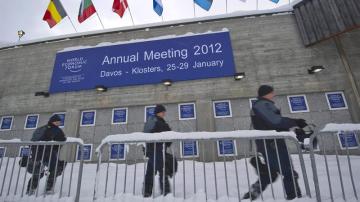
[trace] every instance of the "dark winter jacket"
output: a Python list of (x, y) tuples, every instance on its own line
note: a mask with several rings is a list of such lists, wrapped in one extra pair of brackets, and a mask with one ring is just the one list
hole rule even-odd
[[(41, 126), (45, 128), (40, 136), (36, 138), (37, 139), (32, 138), (32, 141), (66, 141), (66, 139), (65, 135), (61, 129), (51, 123), (46, 124), (48, 125)], [(34, 161), (36, 157), (36, 161), (41, 161), (42, 157), (44, 146), (32, 146), (31, 149), (31, 156)], [(44, 159), (45, 160), (49, 158), (51, 151), (52, 146), (45, 146)], [(53, 146), (52, 153), (55, 154), (59, 151), (59, 146)], [(37, 157), (35, 155), (37, 150)]]
[[(152, 117), (149, 117), (147, 122), (145, 123), (144, 130), (145, 133), (156, 133), (168, 131), (171, 131), (171, 129), (168, 124), (167, 124), (163, 118), (156, 116)], [(154, 154), (154, 143), (147, 143), (146, 146), (146, 156), (149, 157), (149, 156)], [(156, 143), (156, 154), (158, 155), (162, 154), (162, 149), (163, 143)], [(171, 142), (167, 142), (166, 141), (165, 146), (168, 147), (171, 145)]]
[(280, 110), (276, 107), (273, 101), (263, 98), (258, 98), (258, 99), (254, 104), (251, 111), (251, 119), (254, 129), (259, 130), (268, 130), (285, 131), (289, 131), (290, 128), (297, 126), (296, 121), (293, 119), (285, 117), (282, 117), (281, 114)]

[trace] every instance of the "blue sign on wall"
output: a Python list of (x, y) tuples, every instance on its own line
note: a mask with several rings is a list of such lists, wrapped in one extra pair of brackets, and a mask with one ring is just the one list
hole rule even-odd
[(30, 148), (28, 147), (20, 147), (19, 156), (19, 157), (28, 156), (29, 156), (30, 152)]
[(5, 147), (0, 147), (0, 158), (1, 158), (5, 157), (6, 149)]
[(154, 112), (155, 110), (155, 106), (146, 106), (145, 109), (145, 116), (144, 121), (146, 122), (149, 117), (154, 116), (155, 116)]
[(11, 130), (13, 122), (13, 116), (5, 116), (1, 118), (1, 123), (0, 130)]
[(356, 133), (354, 132), (339, 132), (338, 135), (339, 142), (341, 147), (341, 149), (346, 149), (346, 146), (349, 149), (356, 148), (358, 147), (358, 143), (356, 137)]
[(233, 140), (219, 140), (218, 143), (218, 155), (220, 156), (227, 155), (231, 155), (236, 154), (236, 150), (235, 145)]
[(182, 156), (185, 157), (197, 157), (198, 155), (198, 148), (197, 141), (183, 141), (182, 144)]
[(220, 77), (233, 76), (235, 72), (235, 68), (229, 32), (217, 32), (188, 36), (184, 36), (166, 39), (160, 39), (149, 41), (138, 42), (116, 45), (90, 48), (57, 53), (50, 87), (49, 92), (54, 93), (90, 89), (94, 89), (96, 85), (103, 85), (107, 87), (114, 87), (160, 83), (165, 79), (170, 79), (173, 81), (179, 81)]
[(94, 110), (90, 110), (92, 111), (84, 111), (82, 112), (81, 121), (81, 126), (93, 126), (95, 125), (96, 117), (96, 111)]
[(124, 160), (125, 158), (125, 145), (123, 144), (111, 144), (110, 159), (113, 160)]
[(184, 104), (179, 104), (178, 108), (179, 112), (179, 120), (183, 120), (196, 119), (196, 115), (195, 104), (193, 103), (182, 103)]
[(35, 115), (27, 115), (25, 123), (25, 127), (23, 128), (28, 129), (36, 129), (38, 124), (39, 119), (39, 115), (37, 114)]
[(59, 127), (61, 128), (65, 126), (65, 119), (66, 113), (60, 112), (62, 113), (58, 112), (60, 113), (53, 113), (59, 116), (60, 120), (60, 122), (61, 122)]
[(117, 109), (113, 109), (112, 116), (112, 124), (126, 124), (127, 122), (128, 111), (127, 108), (115, 108)]
[(306, 96), (304, 95), (296, 95), (292, 96), (288, 96), (288, 101), (290, 109), (291, 114), (292, 113), (305, 112), (309, 112), (309, 108), (307, 102)]
[(221, 118), (228, 117), (232, 117), (231, 104), (229, 100), (225, 100), (227, 101), (216, 101), (213, 103), (214, 113), (215, 118)]
[(348, 109), (347, 105), (345, 97), (343, 93), (344, 92), (328, 92), (330, 93), (326, 93), (327, 102), (330, 110)]
[(254, 104), (258, 99), (256, 98), (250, 98), (249, 100), (250, 108), (251, 110)]
[(77, 160), (80, 160), (81, 158), (82, 152), (83, 154), (83, 160), (86, 161), (90, 161), (92, 157), (92, 144), (85, 144), (83, 147), (83, 152), (80, 151), (79, 147), (78, 145), (77, 152)]

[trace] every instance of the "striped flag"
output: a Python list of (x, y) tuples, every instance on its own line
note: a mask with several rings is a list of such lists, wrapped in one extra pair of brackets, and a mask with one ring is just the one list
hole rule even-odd
[(208, 11), (210, 10), (213, 0), (194, 0), (195, 3), (205, 10)]
[(95, 9), (94, 5), (91, 0), (82, 0), (80, 5), (78, 17), (78, 21), (81, 23), (91, 16), (92, 14), (96, 13), (96, 9)]
[(277, 4), (279, 1), (280, 0), (269, 0), (272, 2)]
[(67, 16), (67, 14), (60, 1), (61, 0), (50, 0), (50, 2), (46, 11), (43, 17), (43, 20), (47, 22), (50, 28), (54, 27), (54, 26)]
[(120, 17), (124, 17), (123, 16), (125, 12), (128, 7), (128, 5), (127, 0), (114, 0), (113, 5), (113, 12), (117, 13)]
[(156, 13), (160, 16), (162, 15), (163, 9), (162, 1), (160, 0), (153, 0), (153, 8)]

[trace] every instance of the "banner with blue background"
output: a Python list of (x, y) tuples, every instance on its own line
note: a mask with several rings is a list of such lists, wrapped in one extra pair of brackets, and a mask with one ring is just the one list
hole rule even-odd
[(103, 85), (107, 87), (114, 87), (160, 83), (165, 79), (169, 79), (173, 81), (179, 81), (201, 79), (220, 77), (233, 76), (235, 72), (235, 68), (229, 32), (224, 31), (202, 34), (176, 37), (172, 38), (138, 42), (68, 51), (57, 53), (50, 87), (49, 92), (53, 93), (91, 89), (94, 89), (96, 85)]

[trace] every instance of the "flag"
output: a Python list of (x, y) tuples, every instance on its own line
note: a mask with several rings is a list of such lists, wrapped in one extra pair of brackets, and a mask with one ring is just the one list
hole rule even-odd
[(67, 14), (60, 1), (61, 0), (50, 0), (50, 2), (46, 11), (43, 17), (43, 20), (47, 22), (50, 28), (51, 28), (61, 21), (61, 20), (67, 16)]
[(272, 2), (277, 4), (279, 1), (280, 0), (269, 0)]
[(123, 16), (125, 12), (128, 7), (128, 5), (127, 0), (114, 0), (113, 5), (113, 12), (117, 13), (120, 17), (124, 17)]
[(91, 16), (93, 14), (97, 11), (96, 10), (91, 0), (82, 0), (80, 5), (78, 17), (78, 21), (81, 23)]
[(153, 8), (156, 13), (160, 16), (162, 15), (163, 9), (162, 1), (160, 0), (153, 0)]
[(194, 0), (194, 2), (200, 6), (202, 8), (207, 11), (209, 11), (211, 7), (213, 0)]

